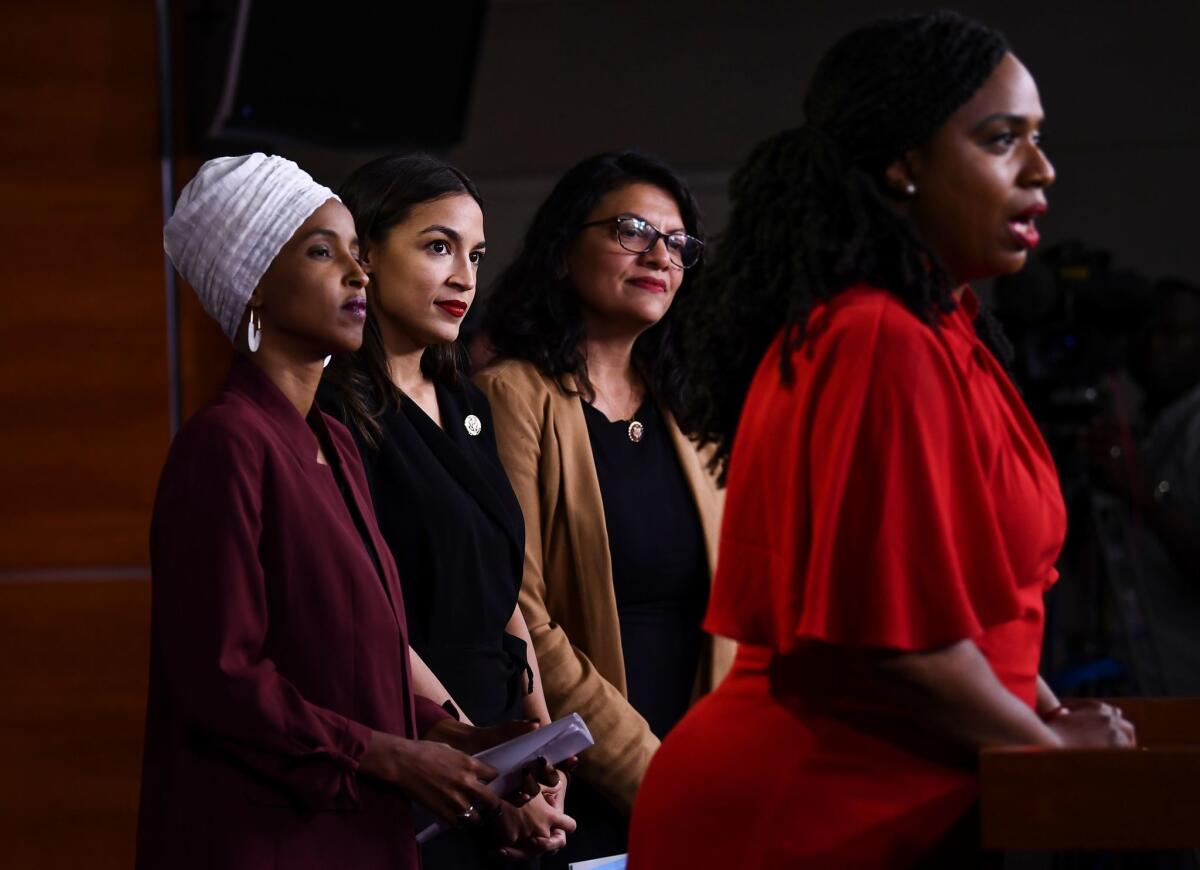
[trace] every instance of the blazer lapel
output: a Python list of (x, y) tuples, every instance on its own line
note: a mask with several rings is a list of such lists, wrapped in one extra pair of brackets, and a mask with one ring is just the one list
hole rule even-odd
[(305, 418), (261, 369), (240, 353), (235, 351), (226, 388), (245, 397), (261, 408), (268, 423), (280, 435), (280, 439), (292, 453), (299, 466), (307, 469), (315, 466), (319, 444), (317, 436), (310, 428)]
[(627, 691), (607, 529), (602, 496), (583, 409), (572, 379), (567, 375), (568, 395), (547, 379), (554, 405), (553, 424), (560, 453), (559, 462), (566, 502), (565, 521), (575, 567), (575, 576), (579, 581), (578, 599), (585, 610), (583, 615), (588, 637), (599, 640), (591, 650), (593, 664), (624, 695)]
[[(356, 512), (369, 539), (366, 543), (374, 552), (375, 562), (379, 568), (381, 585), (397, 627), (400, 641), (399, 655), (404, 685), (395, 687), (403, 707), (410, 734), (417, 736), (417, 722), (409, 656), (409, 638), (402, 591), (395, 562), (374, 518), (373, 502), (369, 491), (365, 491), (348, 471), (342, 454), (329, 432), (324, 414), (314, 405), (315, 424), (323, 430), (324, 439), (331, 449), (330, 461), (337, 463), (337, 470), (346, 481), (352, 504), (346, 505), (350, 510)], [(357, 526), (353, 531), (358, 534)]]
[(718, 550), (723, 493), (718, 490), (713, 479), (704, 467), (704, 461), (693, 442), (681, 431), (670, 412), (664, 408), (660, 409), (697, 509), (703, 531), (708, 559), (710, 578), (715, 571)]
[[(494, 464), (486, 454), (486, 442), (480, 442), (484, 435), (471, 436), (466, 431), (464, 421), (472, 411), (463, 397), (439, 384), (436, 387), (444, 431), (436, 431), (436, 424), (427, 418), (421, 423), (428, 423), (429, 434), (422, 436), (447, 471), (479, 504), (500, 526), (518, 558), (523, 560), (525, 544), (523, 523), (520, 514), (520, 506), (509, 487), (509, 500), (503, 500), (492, 480), (495, 474), (503, 474), (497, 459)], [(503, 482), (507, 488), (508, 484), (506, 477)]]
[(367, 530), (368, 541), (363, 542), (374, 551), (366, 555), (372, 562), (372, 570), (377, 563), (381, 574), (378, 578), (405, 645), (408, 637), (406, 618), (403, 607), (403, 596), (394, 562), (390, 557), (390, 553), (378, 530), (377, 523), (368, 519), (373, 516), (373, 511), (366, 510), (365, 506), (372, 504), (370, 494), (361, 490), (353, 475), (348, 472), (345, 461), (336, 443), (330, 434), (322, 412), (315, 405), (311, 417), (313, 425), (320, 428), (323, 444), (328, 445), (327, 456), (332, 471), (346, 481), (351, 498), (347, 508), (351, 515), (351, 531), (355, 537), (360, 537), (357, 523), (361, 522), (363, 528)]

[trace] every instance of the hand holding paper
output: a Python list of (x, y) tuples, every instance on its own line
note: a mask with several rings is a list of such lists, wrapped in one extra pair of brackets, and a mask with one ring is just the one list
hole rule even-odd
[[(524, 770), (542, 756), (551, 764), (557, 764), (594, 745), (594, 740), (582, 718), (575, 712), (553, 723), (476, 754), (474, 758), (496, 770), (499, 775), (488, 784), (489, 789), (501, 796), (509, 794), (523, 785)], [(449, 828), (445, 823), (437, 822), (423, 829), (417, 837), (418, 843), (424, 843)]]

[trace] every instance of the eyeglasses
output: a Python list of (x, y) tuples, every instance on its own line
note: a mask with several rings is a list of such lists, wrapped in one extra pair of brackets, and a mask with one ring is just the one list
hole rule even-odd
[(704, 243), (698, 239), (683, 232), (663, 233), (643, 219), (627, 215), (598, 220), (582, 224), (581, 228), (616, 224), (616, 239), (624, 250), (637, 254), (643, 254), (653, 249), (660, 239), (665, 240), (665, 245), (670, 261), (677, 266), (686, 269), (696, 265), (700, 258)]

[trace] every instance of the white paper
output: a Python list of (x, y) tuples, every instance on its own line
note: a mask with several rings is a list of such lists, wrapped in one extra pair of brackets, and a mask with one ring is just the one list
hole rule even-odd
[(602, 858), (594, 859), (581, 862), (575, 862), (568, 865), (568, 870), (625, 870), (627, 863), (627, 854), (621, 854)]
[[(478, 753), (473, 757), (486, 763), (498, 771), (498, 777), (488, 784), (489, 788), (502, 796), (515, 790), (521, 783), (523, 769), (540, 757), (545, 757), (550, 764), (556, 765), (594, 745), (594, 740), (583, 719), (575, 712), (550, 724)], [(423, 829), (417, 836), (417, 843), (425, 843), (450, 827), (447, 823), (438, 821)]]

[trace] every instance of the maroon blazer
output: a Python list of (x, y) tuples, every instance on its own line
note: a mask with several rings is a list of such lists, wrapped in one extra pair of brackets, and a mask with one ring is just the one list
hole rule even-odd
[[(396, 567), (379, 533), (358, 454), (347, 429), (315, 408), (306, 420), (259, 369), (238, 354), (221, 397), (186, 424), (174, 440), (159, 485), (151, 530), (152, 608), (150, 677), (138, 836), (138, 868), (417, 868), (410, 802), (402, 793), (356, 774), (373, 729), (414, 739), (445, 714), (434, 702), (411, 694), (405, 614)], [(375, 555), (368, 551), (331, 466), (340, 466)], [(319, 442), (330, 465), (316, 462)]]

